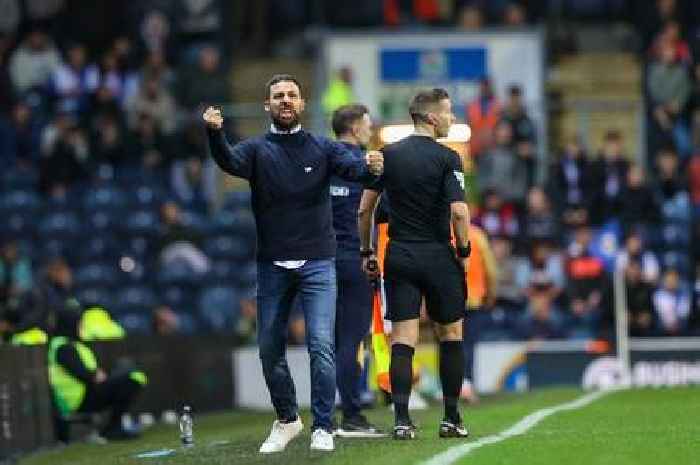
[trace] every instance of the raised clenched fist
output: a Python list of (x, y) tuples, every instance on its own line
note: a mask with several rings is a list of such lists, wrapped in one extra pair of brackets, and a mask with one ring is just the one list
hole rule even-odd
[(210, 106), (204, 111), (203, 118), (208, 127), (214, 129), (221, 129), (223, 125), (223, 117), (220, 109)]
[(373, 150), (367, 152), (365, 158), (370, 172), (375, 175), (381, 175), (383, 172), (383, 153), (379, 151)]

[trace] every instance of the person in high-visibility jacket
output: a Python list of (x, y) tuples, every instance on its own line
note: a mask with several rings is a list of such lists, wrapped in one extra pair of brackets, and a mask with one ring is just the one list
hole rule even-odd
[(474, 348), (479, 335), (488, 324), (490, 313), (486, 310), (492, 306), (496, 295), (496, 289), (498, 278), (497, 265), (490, 246), (488, 238), (484, 230), (474, 224), (470, 224), (468, 231), (469, 240), (472, 245), (472, 252), (468, 260), (468, 272), (465, 277), (468, 290), (466, 304), (467, 314), (464, 320), (464, 325), (465, 377), (460, 397), (475, 403), (478, 399), (472, 385), (474, 358)]
[(54, 333), (49, 341), (48, 356), (49, 381), (56, 413), (57, 436), (59, 440), (66, 442), (70, 439), (68, 419), (75, 413), (92, 413), (109, 409), (111, 414), (106, 426), (101, 430), (101, 435), (108, 439), (130, 439), (139, 436), (136, 432), (123, 429), (121, 421), (122, 417), (135, 397), (147, 383), (146, 375), (139, 371), (131, 371), (118, 375), (109, 376), (99, 367), (97, 358), (91, 349), (81, 341), (78, 335), (81, 313), (73, 310), (65, 310), (57, 313)]

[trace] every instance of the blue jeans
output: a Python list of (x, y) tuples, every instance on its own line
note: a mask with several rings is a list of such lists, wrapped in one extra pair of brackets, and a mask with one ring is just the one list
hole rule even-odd
[(313, 429), (322, 428), (331, 431), (336, 387), (335, 380), (336, 374), (334, 338), (337, 288), (335, 261), (330, 259), (308, 261), (298, 269), (286, 269), (269, 262), (258, 262), (258, 295), (257, 299), (258, 337), (259, 351), (264, 376), (278, 419), (285, 420), (296, 418), (298, 411), (295, 389), (286, 358), (287, 333), (289, 318), (295, 296), (301, 303), (304, 313), (306, 332), (306, 341), (310, 357), (311, 389), (311, 409), (313, 417)]

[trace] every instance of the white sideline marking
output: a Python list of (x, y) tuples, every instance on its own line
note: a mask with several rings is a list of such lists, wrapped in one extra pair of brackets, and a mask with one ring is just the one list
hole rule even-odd
[(593, 392), (566, 403), (542, 409), (534, 412), (525, 417), (517, 423), (509, 428), (497, 434), (481, 438), (477, 441), (452, 447), (441, 453), (434, 456), (426, 461), (421, 463), (421, 465), (448, 465), (453, 463), (477, 449), (487, 445), (497, 443), (518, 435), (522, 435), (538, 424), (546, 418), (562, 411), (579, 409), (593, 402), (603, 396), (618, 389), (607, 389)]

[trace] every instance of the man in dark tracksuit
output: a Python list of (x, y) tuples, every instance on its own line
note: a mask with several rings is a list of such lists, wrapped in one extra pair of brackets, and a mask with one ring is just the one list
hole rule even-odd
[(304, 429), (299, 415), (294, 384), (286, 359), (287, 328), (293, 301), (299, 298), (304, 313), (307, 343), (310, 356), (312, 429), (310, 449), (320, 451), (333, 451), (332, 420), (336, 387), (334, 337), (337, 290), (335, 261), (336, 247), (329, 190), (331, 176), (336, 175), (349, 180), (359, 181), (372, 178), (370, 173), (381, 174), (384, 157), (378, 152), (368, 152), (363, 159), (357, 159), (341, 144), (309, 133), (302, 129), (299, 118), (305, 106), (299, 83), (292, 75), (276, 75), (268, 82), (264, 108), (270, 113), (272, 122), (269, 132), (262, 136), (250, 138), (231, 147), (222, 131), (223, 119), (220, 111), (210, 106), (204, 114), (212, 156), (222, 170), (229, 174), (247, 179), (250, 183), (257, 234), (257, 270), (258, 292), (257, 302), (258, 342), (263, 373), (277, 416), (267, 440), (261, 445), (259, 453), (279, 453)]
[[(360, 245), (357, 227), (357, 213), (363, 187), (361, 183), (346, 181), (338, 177), (332, 177), (330, 190), (333, 210), (333, 222), (338, 246), (336, 258), (338, 293), (336, 308), (336, 372), (337, 386), (341, 397), (343, 418), (339, 429), (334, 433), (341, 437), (361, 437), (382, 435), (360, 412), (360, 384), (361, 368), (358, 362), (358, 350), (361, 342), (369, 331), (372, 313), (372, 292), (367, 278), (362, 271), (362, 261), (359, 253)], [(343, 105), (334, 112), (332, 120), (333, 130), (338, 140), (344, 145), (359, 159), (364, 157), (363, 147), (368, 144), (371, 136), (371, 122), (367, 108), (363, 105)]]

